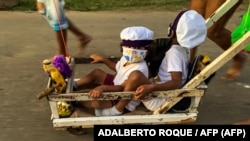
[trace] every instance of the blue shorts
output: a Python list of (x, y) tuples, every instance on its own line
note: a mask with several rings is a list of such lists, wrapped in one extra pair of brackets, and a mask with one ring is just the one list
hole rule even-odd
[[(67, 29), (69, 26), (68, 22), (64, 9), (64, 1), (60, 1), (56, 0), (57, 1), (50, 0), (43, 3), (47, 6), (46, 7), (43, 12), (43, 14), (48, 22), (50, 26), (51, 26), (54, 31), (59, 31), (65, 29)], [(44, 1), (40, 0), (38, 0), (42, 2)]]
[(60, 23), (56, 22), (51, 22), (53, 21), (49, 22), (49, 23), (52, 28), (54, 31), (58, 31), (62, 30), (67, 29), (69, 25), (68, 24), (67, 19), (62, 20), (61, 18)]
[[(66, 16), (63, 10), (59, 11), (58, 9), (58, 15), (56, 12), (56, 15), (52, 15), (54, 16), (48, 14), (47, 16), (46, 14), (49, 23), (51, 27), (54, 31), (58, 31), (66, 29), (69, 27), (68, 21)], [(52, 14), (51, 12), (50, 14)]]

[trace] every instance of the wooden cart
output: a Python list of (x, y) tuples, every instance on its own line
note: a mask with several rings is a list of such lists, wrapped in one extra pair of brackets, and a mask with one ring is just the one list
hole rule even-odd
[[(74, 128), (91, 128), (95, 125), (114, 124), (181, 124), (192, 123), (196, 121), (198, 115), (198, 111), (197, 109), (208, 86), (204, 82), (204, 81), (230, 60), (245, 47), (249, 43), (250, 39), (250, 32), (248, 32), (239, 40), (232, 45), (229, 49), (225, 51), (214, 60), (208, 65), (199, 73), (197, 74), (190, 80), (180, 89), (167, 91), (158, 91), (154, 92), (149, 96), (156, 97), (166, 97), (167, 99), (165, 103), (159, 108), (153, 112), (147, 111), (143, 106), (139, 106), (135, 111), (130, 113), (126, 113), (120, 116), (113, 116), (97, 117), (83, 109), (75, 108), (74, 113), (70, 117), (62, 118), (58, 114), (56, 102), (59, 101), (79, 101), (92, 100), (87, 93), (82, 92), (78, 93), (73, 93), (72, 88), (73, 81), (78, 78), (74, 78), (75, 65), (80, 65), (82, 62), (77, 58), (71, 58), (70, 65), (73, 71), (72, 77), (67, 79), (67, 86), (65, 94), (51, 94), (47, 96), (51, 110), (52, 114), (51, 119), (53, 123), (53, 128), (61, 128), (65, 129)], [(207, 27), (211, 26), (217, 20), (238, 1), (234, 0), (229, 0), (209, 18), (207, 20)], [(105, 92), (99, 99), (101, 100), (130, 99), (132, 98), (132, 92)], [(179, 112), (170, 112), (169, 110), (185, 97), (191, 97), (191, 103), (189, 107), (185, 111)], [(51, 87), (52, 83), (50, 78), (47, 87)]]

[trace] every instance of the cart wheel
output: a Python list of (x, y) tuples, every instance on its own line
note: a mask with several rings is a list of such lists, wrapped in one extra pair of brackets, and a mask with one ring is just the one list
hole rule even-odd
[(71, 128), (67, 128), (67, 131), (72, 134), (75, 135), (82, 135), (86, 134), (85, 130), (81, 127), (76, 127), (78, 128), (69, 127)]

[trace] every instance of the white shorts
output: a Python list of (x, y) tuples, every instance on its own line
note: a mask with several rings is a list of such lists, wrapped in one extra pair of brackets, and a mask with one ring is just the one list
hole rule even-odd
[(133, 111), (135, 110), (137, 106), (139, 106), (141, 101), (138, 101), (132, 100), (126, 105), (126, 109), (132, 112)]
[(151, 98), (153, 99), (142, 100), (142, 102), (147, 109), (151, 111), (154, 111), (162, 105), (166, 100), (165, 98)]

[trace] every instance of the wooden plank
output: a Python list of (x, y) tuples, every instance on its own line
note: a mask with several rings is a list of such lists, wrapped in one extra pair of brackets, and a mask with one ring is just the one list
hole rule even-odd
[[(115, 100), (128, 99), (132, 99), (133, 97), (133, 92), (104, 92), (100, 98), (93, 99), (93, 98), (88, 95), (88, 93), (75, 93), (57, 94), (53, 94), (48, 96), (50, 101), (79, 101), (98, 100)], [(189, 97), (202, 96), (204, 93), (204, 89), (175, 89), (177, 90), (163, 91), (156, 91), (149, 95), (149, 97), (154, 97), (152, 98), (159, 97), (171, 98), (174, 97)]]
[(243, 36), (243, 37), (233, 44), (230, 48), (225, 51), (213, 61), (207, 66), (197, 75), (186, 84), (183, 88), (194, 88), (201, 84), (203, 81), (229, 61), (237, 54), (245, 48), (250, 42), (250, 31)]
[(197, 117), (197, 113), (180, 113), (174, 114), (170, 113), (172, 114), (149, 115), (139, 115), (121, 116), (117, 116), (97, 117), (84, 117), (72, 118), (68, 118), (54, 119), (53, 122), (53, 127), (69, 127), (73, 126), (77, 127), (78, 126), (82, 126), (85, 128), (93, 127), (95, 125), (99, 125), (116, 124), (114, 125), (121, 124), (119, 125), (126, 124), (163, 124), (180, 123), (178, 124), (187, 123), (191, 123), (195, 121)]
[(202, 98), (203, 97), (196, 97), (192, 99), (191, 100), (192, 106), (190, 107), (189, 112), (198, 112), (198, 107)]
[(58, 119), (59, 117), (58, 111), (57, 108), (57, 103), (53, 101), (49, 101), (50, 108), (51, 110), (51, 115), (52, 113), (51, 118), (52, 119)]
[(210, 26), (211, 26), (217, 21), (228, 11), (240, 0), (226, 0), (226, 2), (222, 3), (224, 4), (220, 6), (211, 16), (206, 19), (206, 25), (208, 29)]
[(70, 58), (70, 64), (69, 65), (72, 71), (72, 76), (69, 78), (67, 80), (66, 93), (71, 93), (73, 90), (74, 74), (76, 73), (74, 73), (75, 69), (75, 62), (74, 58)]

